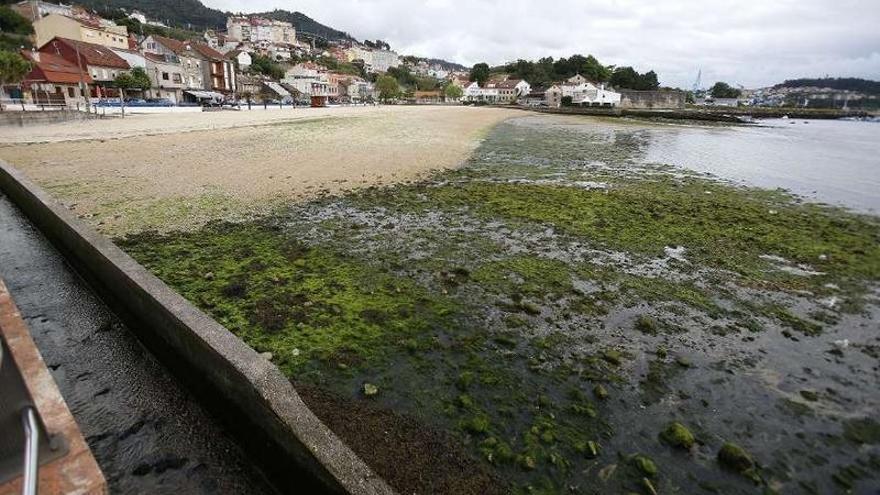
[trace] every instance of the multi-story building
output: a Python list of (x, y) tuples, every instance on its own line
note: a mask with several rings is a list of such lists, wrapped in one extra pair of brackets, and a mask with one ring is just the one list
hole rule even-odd
[(401, 65), (400, 58), (397, 53), (387, 50), (372, 49), (357, 45), (354, 45), (346, 51), (347, 58), (349, 62), (357, 60), (363, 61), (366, 72), (382, 73), (386, 72), (393, 67), (398, 67)]
[(485, 87), (481, 88), (477, 82), (471, 82), (470, 85), (464, 88), (462, 100), (467, 102), (494, 103), (498, 101), (499, 91), (496, 87)]
[(264, 42), (269, 43), (294, 43), (296, 39), (296, 33), (295, 29), (291, 23), (257, 17), (247, 16), (234, 16), (227, 19), (227, 36), (234, 40), (256, 43)]
[(35, 34), (35, 45), (41, 47), (53, 38), (57, 37), (115, 48), (128, 49), (128, 34), (126, 26), (119, 26), (112, 22), (92, 16), (84, 16), (77, 18), (55, 13), (51, 13), (34, 21), (33, 26)]
[(166, 55), (154, 53), (145, 53), (144, 54), (146, 61), (146, 71), (151, 81), (151, 87), (146, 96), (150, 98), (165, 98), (174, 103), (183, 101), (183, 91), (186, 87), (183, 75), (183, 69), (179, 59), (176, 54), (170, 54)]
[(310, 62), (304, 62), (294, 66), (286, 72), (283, 82), (287, 85), (295, 89), (300, 94), (310, 97), (313, 106), (323, 106), (331, 96), (339, 96), (338, 82), (336, 88), (331, 88), (329, 77), (326, 68), (317, 64)]
[(70, 5), (58, 4), (48, 2), (40, 0), (23, 0), (12, 6), (12, 9), (24, 17), (33, 22), (45, 16), (52, 14), (57, 14), (73, 18), (76, 8)]
[(130, 70), (129, 63), (105, 46), (97, 44), (57, 37), (42, 46), (39, 51), (62, 58), (70, 63), (80, 66), (92, 79), (94, 83), (91, 93), (91, 97), (118, 97), (118, 92), (114, 86), (114, 80), (120, 74)]
[(181, 65), (181, 74), (183, 81), (183, 88), (190, 90), (200, 90), (207, 89), (203, 67), (208, 62), (201, 55), (191, 49), (187, 49), (185, 43), (181, 41), (159, 36), (151, 35), (146, 38), (141, 45), (144, 52), (166, 56), (175, 56)]
[(207, 63), (203, 64), (204, 78), (205, 81), (210, 81), (210, 90), (217, 91), (225, 94), (234, 93), (236, 89), (235, 76), (235, 67), (233, 62), (221, 53), (204, 44), (198, 43), (185, 43), (185, 49), (189, 50), (193, 50), (202, 56)]
[(496, 103), (500, 103), (504, 104), (514, 102), (524, 97), (530, 93), (531, 87), (529, 83), (524, 80), (518, 79), (508, 79), (506, 80), (487, 84), (487, 88), (496, 89), (497, 93)]

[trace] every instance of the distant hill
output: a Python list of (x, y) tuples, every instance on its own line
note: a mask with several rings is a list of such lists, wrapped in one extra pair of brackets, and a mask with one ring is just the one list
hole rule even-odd
[(880, 82), (856, 78), (800, 78), (802, 79), (786, 80), (784, 83), (778, 84), (773, 88), (796, 88), (809, 87), (828, 88), (843, 91), (852, 91), (874, 95), (880, 95)]
[(467, 70), (468, 68), (460, 64), (454, 62), (450, 62), (442, 59), (430, 58), (415, 56), (411, 55), (403, 56), (403, 62), (414, 64), (421, 62), (425, 62), (430, 65), (437, 65), (447, 71), (456, 71)]
[(429, 64), (433, 65), (436, 64), (440, 66), (445, 70), (449, 71), (454, 70), (459, 71), (468, 70), (469, 68), (462, 65), (458, 63), (452, 62), (447, 61), (442, 59), (428, 58), (423, 59)]
[[(74, 3), (102, 14), (108, 15), (119, 9), (142, 11), (148, 18), (157, 20), (172, 26), (195, 30), (208, 29), (225, 30), (227, 16), (233, 14), (204, 6), (199, 0), (73, 0)], [(291, 12), (284, 10), (275, 10), (270, 12), (252, 14), (260, 16), (292, 23), (298, 32), (312, 33), (332, 41), (353, 39), (349, 34), (322, 24), (299, 12)]]

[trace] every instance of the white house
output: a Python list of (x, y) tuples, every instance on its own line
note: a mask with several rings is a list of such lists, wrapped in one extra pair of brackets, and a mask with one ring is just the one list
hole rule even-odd
[(586, 81), (576, 84), (569, 82), (560, 86), (562, 97), (571, 97), (571, 104), (577, 106), (616, 106), (620, 104), (621, 98), (621, 94), (605, 89), (604, 85), (595, 86), (597, 85)]
[(253, 62), (252, 57), (248, 52), (241, 50), (234, 50), (226, 54), (228, 58), (234, 61), (240, 70), (245, 70), (251, 66)]
[(304, 95), (319, 97), (327, 97), (331, 95), (330, 84), (326, 74), (326, 68), (317, 64), (310, 62), (303, 62), (286, 71), (285, 76), (282, 82), (291, 86)]
[(496, 100), (499, 103), (509, 103), (517, 101), (528, 95), (531, 91), (531, 85), (524, 80), (518, 79), (508, 79), (503, 81), (487, 84), (486, 88), (491, 89), (496, 89), (498, 92)]
[(462, 101), (469, 102), (474, 102), (495, 103), (499, 97), (499, 90), (496, 88), (488, 88), (490, 87), (481, 88), (477, 82), (472, 82), (467, 86), (465, 87), (463, 92)]

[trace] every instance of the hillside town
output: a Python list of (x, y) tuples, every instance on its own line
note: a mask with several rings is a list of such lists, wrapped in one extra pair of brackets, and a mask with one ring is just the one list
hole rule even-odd
[[(463, 67), (412, 57), (402, 57), (383, 42), (332, 41), (320, 43), (299, 34), (291, 23), (254, 16), (237, 15), (228, 17), (225, 31), (209, 30), (185, 40), (135, 31), (80, 7), (34, 0), (24, 0), (11, 7), (33, 24), (33, 48), (19, 51), (32, 67), (18, 84), (6, 84), (5, 95), (23, 104), (66, 107), (139, 106), (307, 105), (317, 107), (343, 104), (400, 103), (423, 104), (514, 104), (555, 107), (565, 105), (588, 106), (620, 106), (622, 94), (579, 74), (547, 86), (532, 86), (529, 81), (497, 73), (481, 83), (473, 80)], [(380, 89), (381, 77), (394, 71), (418, 82), (410, 88)], [(127, 15), (141, 26), (168, 27), (133, 10)]]

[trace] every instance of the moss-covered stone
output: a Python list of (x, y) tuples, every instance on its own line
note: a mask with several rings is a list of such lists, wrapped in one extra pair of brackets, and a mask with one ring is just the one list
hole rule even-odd
[(641, 454), (636, 454), (631, 459), (631, 461), (636, 468), (644, 475), (649, 477), (653, 477), (657, 475), (658, 469), (654, 461), (648, 456)]
[(720, 464), (724, 467), (740, 473), (745, 473), (755, 467), (754, 462), (751, 456), (740, 446), (731, 442), (725, 442), (722, 446), (718, 453), (717, 458)]
[(695, 438), (689, 429), (679, 422), (672, 422), (660, 433), (660, 437), (663, 442), (671, 446), (687, 450), (691, 448), (695, 442)]
[(843, 425), (843, 431), (844, 437), (853, 442), (859, 444), (880, 444), (880, 423), (871, 418), (847, 419)]

